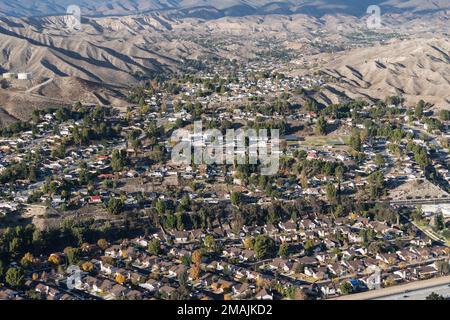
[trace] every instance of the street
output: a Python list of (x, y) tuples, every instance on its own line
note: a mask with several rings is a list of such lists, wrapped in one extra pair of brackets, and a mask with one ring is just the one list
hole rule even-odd
[(433, 291), (437, 293), (442, 292), (448, 296), (450, 292), (450, 275), (445, 277), (442, 277), (419, 281), (409, 283), (401, 285), (355, 294), (353, 294), (331, 299), (329, 300), (398, 300), (400, 295), (402, 299), (410, 298), (414, 300), (418, 300), (423, 299)]

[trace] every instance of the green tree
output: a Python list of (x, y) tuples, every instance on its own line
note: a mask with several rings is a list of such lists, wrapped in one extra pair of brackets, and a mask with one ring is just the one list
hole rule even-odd
[(78, 248), (68, 247), (64, 249), (64, 252), (67, 260), (67, 264), (70, 266), (71, 265), (76, 265), (79, 260), (80, 251)]
[(179, 213), (176, 216), (176, 224), (177, 228), (179, 231), (183, 231), (185, 229), (185, 225), (183, 217), (183, 214)]
[(16, 237), (14, 237), (9, 243), (9, 252), (12, 256), (16, 256), (19, 253), (21, 245), (21, 241), (20, 238)]
[(385, 160), (383, 156), (384, 155), (378, 154), (375, 157), (375, 164), (380, 168), (384, 166), (385, 164)]
[(25, 275), (23, 269), (13, 267), (15, 268), (10, 268), (7, 270), (5, 279), (7, 284), (14, 288), (17, 288), (21, 286), (23, 282)]
[(350, 145), (355, 151), (360, 152), (362, 151), (362, 144), (360, 134), (357, 130), (353, 130), (352, 134), (350, 138)]
[(216, 249), (216, 242), (213, 236), (211, 235), (207, 235), (204, 240), (204, 244), (206, 248), (210, 251), (215, 251)]
[(288, 244), (284, 242), (284, 243), (281, 244), (279, 248), (278, 255), (283, 258), (286, 258), (288, 256), (289, 246)]
[(256, 256), (258, 259), (262, 259), (268, 257), (272, 257), (275, 253), (276, 248), (275, 243), (273, 239), (267, 236), (262, 235), (258, 235), (260, 236), (257, 236), (254, 244), (254, 248)]
[(343, 178), (344, 178), (344, 174), (345, 170), (343, 166), (344, 165), (339, 164), (336, 168), (335, 171), (335, 175), (338, 181), (341, 182), (342, 182)]
[(449, 121), (450, 119), (450, 110), (446, 110), (444, 109), (440, 111), (439, 116), (442, 121)]
[(326, 135), (327, 133), (327, 125), (326, 121), (322, 115), (318, 120), (316, 126), (316, 134), (321, 135)]
[(148, 246), (148, 252), (153, 255), (159, 255), (161, 251), (161, 245), (160, 240), (156, 239), (152, 239), (154, 240), (151, 240)]
[(155, 207), (157, 211), (160, 215), (164, 214), (166, 210), (166, 205), (164, 200), (160, 199), (159, 198), (156, 202)]
[(307, 255), (310, 255), (312, 252), (314, 248), (314, 244), (312, 240), (307, 240), (304, 246), (304, 249)]
[(416, 117), (420, 119), (422, 118), (425, 106), (425, 102), (422, 100), (420, 100), (416, 106), (415, 109), (414, 113)]
[(231, 195), (230, 199), (232, 204), (237, 206), (238, 205), (240, 204), (242, 200), (242, 196), (241, 193), (237, 192), (233, 192)]
[(316, 101), (312, 99), (309, 99), (306, 103), (305, 107), (307, 111), (313, 112), (317, 112), (319, 108), (319, 107)]
[(335, 185), (331, 183), (329, 183), (326, 188), (326, 192), (328, 201), (332, 204), (336, 202), (337, 196), (337, 191)]
[(438, 294), (434, 292), (433, 292), (425, 298), (427, 299), (425, 300), (446, 300), (443, 296)]
[(439, 231), (445, 229), (445, 221), (444, 217), (442, 213), (438, 213), (435, 217), (435, 229)]
[(348, 214), (347, 213), (343, 205), (337, 205), (335, 208), (334, 213), (336, 217), (344, 217)]
[(352, 285), (348, 282), (344, 282), (344, 283), (340, 285), (339, 289), (340, 289), (341, 294), (346, 295), (352, 293), (353, 289)]
[(107, 205), (107, 209), (110, 214), (117, 215), (121, 213), (123, 209), (124, 204), (122, 200), (117, 198), (110, 198)]
[(126, 154), (124, 150), (117, 150), (117, 149), (113, 151), (111, 161), (111, 166), (114, 171), (117, 172), (122, 171), (126, 163)]
[(382, 172), (381, 171), (377, 171), (369, 175), (368, 179), (370, 196), (373, 200), (379, 197), (383, 194), (385, 188), (384, 177)]
[(32, 265), (34, 258), (32, 254), (30, 253), (26, 253), (22, 258), (20, 262), (20, 263), (24, 268), (28, 268), (31, 264)]
[(308, 179), (307, 174), (305, 169), (304, 168), (301, 172), (300, 177), (300, 183), (303, 189), (307, 189), (308, 187)]
[(423, 216), (423, 212), (422, 207), (421, 205), (418, 205), (416, 209), (411, 214), (411, 218), (412, 220), (417, 222), (421, 220)]
[(421, 166), (423, 168), (425, 168), (429, 165), (430, 161), (426, 148), (412, 143), (407, 145), (407, 151), (412, 151), (414, 154), (414, 158), (415, 162)]
[(32, 182), (36, 182), (37, 180), (37, 170), (35, 166), (33, 165), (32, 164), (29, 168), (28, 179)]

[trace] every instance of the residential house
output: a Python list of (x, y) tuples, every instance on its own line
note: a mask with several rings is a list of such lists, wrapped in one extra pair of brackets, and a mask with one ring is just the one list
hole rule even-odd
[(166, 285), (160, 288), (159, 289), (159, 293), (163, 295), (163, 297), (168, 298), (169, 298), (173, 295), (176, 290), (176, 288)]
[(280, 222), (279, 225), (280, 229), (286, 232), (295, 233), (297, 229), (297, 225), (292, 221), (288, 221), (284, 223)]
[(188, 242), (189, 238), (189, 233), (185, 231), (175, 231), (174, 233), (175, 243), (182, 244), (184, 244)]
[(256, 293), (256, 294), (254, 298), (257, 300), (273, 300), (273, 294), (268, 292), (266, 289), (263, 289)]

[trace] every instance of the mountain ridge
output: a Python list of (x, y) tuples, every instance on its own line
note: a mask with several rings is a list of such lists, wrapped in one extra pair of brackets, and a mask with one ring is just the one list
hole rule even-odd
[(357, 1), (341, 0), (302, 0), (286, 0), (282, 1), (264, 0), (140, 0), (99, 0), (94, 2), (86, 0), (41, 0), (37, 1), (31, 0), (0, 0), (0, 15), (22, 17), (56, 15), (66, 14), (69, 5), (76, 5), (80, 7), (82, 16), (92, 17), (130, 15), (144, 13), (158, 12), (180, 17), (191, 17), (209, 19), (214, 19), (229, 16), (262, 15), (269, 14), (306, 14), (314, 16), (322, 16), (328, 14), (346, 14), (356, 16), (364, 16), (367, 12), (367, 8), (372, 5), (379, 5), (383, 13), (401, 13), (410, 12), (419, 14), (425, 12), (434, 12), (444, 10), (450, 10), (450, 0), (361, 0)]

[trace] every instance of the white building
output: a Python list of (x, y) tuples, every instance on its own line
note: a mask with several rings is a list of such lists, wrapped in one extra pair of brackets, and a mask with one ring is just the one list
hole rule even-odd
[(7, 73), (3, 73), (3, 78), (6, 79), (13, 79), (17, 78), (17, 75), (14, 73), (9, 72)]
[(18, 73), (18, 79), (21, 80), (31, 80), (31, 73)]
[(437, 205), (422, 205), (422, 212), (426, 215), (424, 216), (428, 216), (440, 213), (441, 213), (441, 211), (445, 218), (450, 218), (450, 204), (441, 204)]

